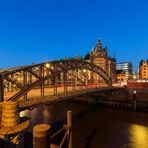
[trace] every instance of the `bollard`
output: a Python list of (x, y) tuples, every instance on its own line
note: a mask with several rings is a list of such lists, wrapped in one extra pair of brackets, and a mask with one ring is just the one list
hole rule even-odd
[(18, 107), (18, 103), (16, 102), (10, 101), (6, 101), (2, 103), (2, 122), (1, 120), (2, 127), (12, 127), (16, 126), (19, 122), (19, 116)]
[(68, 142), (68, 148), (72, 148), (72, 111), (67, 111), (67, 125), (70, 127), (68, 133), (69, 137)]
[(33, 129), (33, 148), (46, 148), (50, 147), (50, 139), (49, 137), (51, 126), (47, 124), (38, 124), (40, 125), (36, 125)]

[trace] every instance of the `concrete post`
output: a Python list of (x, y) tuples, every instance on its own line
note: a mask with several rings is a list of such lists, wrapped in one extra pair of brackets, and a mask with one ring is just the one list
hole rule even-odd
[(50, 131), (49, 131), (51, 128), (51, 126), (47, 124), (38, 124), (40, 125), (36, 125), (33, 129), (33, 148), (46, 148), (50, 147), (50, 140), (49, 136), (50, 132), (49, 134)]
[(19, 122), (19, 115), (18, 108), (18, 104), (17, 102), (9, 101), (4, 101), (2, 104), (2, 127), (12, 127), (16, 126)]
[(67, 125), (70, 127), (68, 135), (69, 135), (69, 138), (68, 141), (69, 139), (68, 144), (68, 148), (72, 148), (72, 111), (67, 111)]

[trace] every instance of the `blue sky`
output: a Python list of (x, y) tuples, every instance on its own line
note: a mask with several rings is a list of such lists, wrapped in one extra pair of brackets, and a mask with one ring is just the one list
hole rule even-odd
[(108, 47), (109, 53), (112, 57), (114, 51), (116, 51), (117, 62), (126, 61), (133, 61), (134, 69), (138, 66), (141, 59), (148, 59), (148, 0), (74, 0), (10, 0), (1, 0), (0, 3), (0, 68), (14, 67), (14, 66), (31, 64), (51, 60), (63, 58), (65, 56), (73, 57), (77, 55), (83, 56), (93, 48), (100, 37), (104, 45)]

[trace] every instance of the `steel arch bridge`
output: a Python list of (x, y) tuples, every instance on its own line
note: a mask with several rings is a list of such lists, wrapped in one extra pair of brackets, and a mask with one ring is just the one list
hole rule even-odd
[(18, 99), (22, 98), (26, 101), (28, 97), (27, 95), (30, 91), (35, 90), (35, 91), (39, 90), (40, 92), (40, 98), (44, 98), (45, 96), (45, 89), (48, 87), (53, 87), (54, 93), (55, 96), (57, 93), (57, 88), (63, 86), (65, 95), (67, 92), (67, 88), (70, 87), (75, 88), (75, 86), (79, 87), (79, 88), (84, 86), (87, 87), (91, 84), (95, 84), (85, 75), (84, 77), (84, 73), (83, 70), (87, 70), (91, 73), (95, 73), (100, 76), (108, 86), (112, 86), (112, 81), (110, 76), (100, 67), (89, 62), (83, 60), (79, 60), (73, 59), (75, 60), (64, 60), (45, 62), (38, 64), (34, 64), (26, 66), (19, 67), (7, 69), (6, 71), (2, 71), (0, 74), (0, 96), (1, 102), (5, 100), (18, 101)]

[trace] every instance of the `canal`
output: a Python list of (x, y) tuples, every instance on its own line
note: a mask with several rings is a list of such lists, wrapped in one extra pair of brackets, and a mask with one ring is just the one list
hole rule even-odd
[[(73, 114), (73, 147), (76, 148), (148, 148), (148, 115), (145, 113), (135, 112), (122, 110), (112, 109), (108, 109), (91, 105), (85, 104), (76, 103), (65, 101), (66, 102), (61, 102), (48, 105), (42, 105), (32, 110), (26, 110), (20, 113), (21, 117), (26, 116), (31, 119), (31, 124), (27, 131), (27, 132), (31, 132), (34, 125), (41, 123), (46, 123), (54, 125), (66, 117), (67, 110), (72, 110)], [(32, 142), (27, 142), (25, 147), (30, 148), (27, 144)]]

